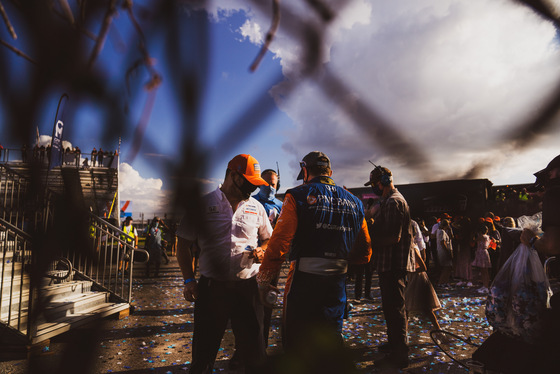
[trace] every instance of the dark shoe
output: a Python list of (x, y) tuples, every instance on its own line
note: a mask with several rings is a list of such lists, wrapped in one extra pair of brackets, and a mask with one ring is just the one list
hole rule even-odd
[(405, 368), (409, 366), (409, 361), (408, 357), (393, 354), (389, 354), (381, 359), (373, 361), (375, 368), (382, 369), (401, 369)]
[(385, 343), (377, 346), (378, 352), (388, 354), (393, 352), (394, 350), (390, 344), (389, 343)]

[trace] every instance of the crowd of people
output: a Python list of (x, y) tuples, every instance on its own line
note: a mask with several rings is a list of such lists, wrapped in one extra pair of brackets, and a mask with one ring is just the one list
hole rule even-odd
[[(118, 151), (105, 151), (101, 148), (98, 150), (94, 147), (91, 154), (83, 154), (80, 148), (78, 146), (74, 147), (67, 147), (62, 150), (61, 159), (61, 165), (73, 165), (87, 169), (91, 167), (116, 167), (114, 161), (118, 155)], [(30, 148), (26, 143), (21, 148), (21, 161), (25, 163), (32, 162), (38, 162), (41, 164), (50, 164), (51, 156), (51, 144), (38, 146), (38, 144)], [(0, 159), (4, 149), (0, 144)], [(82, 159), (82, 156), (88, 156), (86, 157)]]
[[(372, 274), (377, 272), (388, 341), (376, 348), (384, 357), (375, 361), (375, 367), (399, 369), (409, 366), (408, 317), (410, 313), (423, 313), (435, 329), (440, 329), (436, 311), (442, 307), (437, 293), (452, 287), (476, 287), (479, 294), (488, 294), (492, 280), (520, 243), (530, 245), (544, 255), (558, 254), (560, 247), (559, 191), (560, 179), (560, 155), (537, 175), (537, 181), (545, 185), (542, 214), (543, 235), (529, 229), (519, 229), (520, 217), (500, 217), (488, 212), (478, 218), (445, 213), (427, 220), (411, 217), (407, 201), (394, 185), (392, 172), (387, 167), (375, 166), (366, 183), (377, 197), (364, 203), (334, 181), (330, 160), (324, 153), (314, 151), (305, 156), (300, 163), (302, 185), (288, 190), (282, 202), (275, 197), (280, 178), (272, 168), (261, 172), (258, 161), (250, 155), (240, 154), (228, 163), (223, 184), (202, 198), (199, 216), (185, 216), (176, 229), (177, 257), (184, 280), (184, 298), (194, 304), (194, 328), (191, 373), (208, 373), (212, 370), (226, 327), (230, 322), (235, 338), (235, 353), (230, 362), (230, 368), (244, 367), (247, 373), (270, 372), (271, 362), (266, 353), (272, 308), (279, 297), (283, 297), (282, 344), (287, 359), (302, 365), (304, 372), (316, 372), (317, 367), (328, 367), (331, 372), (346, 372), (352, 365), (343, 352), (342, 324), (350, 302), (359, 303), (362, 297), (371, 298)], [(162, 258), (158, 218), (150, 224), (147, 244), (157, 272)], [(280, 269), (287, 259), (289, 271), (283, 295), (278, 286)], [(320, 362), (308, 356), (310, 346), (323, 348)], [(355, 281), (353, 300), (348, 300), (346, 283)]]

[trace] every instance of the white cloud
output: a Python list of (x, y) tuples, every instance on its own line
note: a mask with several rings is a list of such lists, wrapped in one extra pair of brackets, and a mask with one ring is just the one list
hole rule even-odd
[[(530, 149), (516, 150), (507, 139), (513, 129), (536, 112), (560, 79), (560, 54), (556, 28), (530, 9), (513, 1), (462, 0), (368, 1), (363, 0), (333, 1), (325, 2), (338, 11), (338, 17), (326, 26), (322, 60), (325, 69), (346, 84), (349, 93), (333, 102), (324, 93), (320, 73), (315, 80), (300, 81), (305, 48), (301, 38), (294, 34), (296, 19), (286, 19), (285, 14), (295, 14), (302, 19), (301, 24), (319, 23), (308, 8), (299, 1), (282, 1), (284, 12), (281, 27), (270, 49), (281, 62), (287, 81), (271, 90), (279, 106), (295, 122), (296, 130), (289, 134), (285, 149), (297, 150), (299, 157), (312, 150), (321, 149), (332, 158), (336, 178), (348, 185), (360, 185), (370, 170), (369, 159), (393, 169), (398, 183), (459, 177), (478, 164), (488, 164), (477, 177), (488, 178), (497, 183), (516, 183), (531, 181), (531, 172), (539, 169), (557, 154), (560, 135), (558, 128), (543, 135)], [(408, 141), (417, 146), (427, 158), (429, 169), (414, 168), (402, 149), (388, 146), (385, 138), (373, 131), (375, 123), (361, 130), (349, 116), (361, 102), (379, 114)], [(270, 24), (270, 15), (247, 11), (250, 30), (267, 30)], [(295, 83), (299, 87), (285, 99), (286, 88)]]
[(264, 39), (264, 34), (259, 24), (247, 20), (241, 27), (239, 31), (243, 37), (247, 38), (254, 44), (259, 45), (263, 43)]
[(139, 213), (144, 213), (146, 219), (158, 215), (162, 215), (170, 210), (168, 208), (168, 203), (170, 196), (170, 192), (162, 189), (163, 183), (161, 179), (157, 178), (144, 178), (130, 165), (126, 163), (121, 163), (119, 169), (119, 179), (120, 201), (130, 200), (130, 206), (127, 210), (133, 212), (133, 218), (137, 218)]

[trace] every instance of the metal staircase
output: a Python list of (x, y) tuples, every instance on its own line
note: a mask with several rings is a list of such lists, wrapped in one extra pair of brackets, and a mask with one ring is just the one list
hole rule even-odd
[[(55, 191), (49, 190), (33, 195), (29, 176), (25, 175), (29, 170), (0, 166), (0, 328), (0, 345), (3, 352), (11, 352), (17, 347), (30, 347), (83, 324), (111, 315), (127, 315), (130, 308), (134, 254), (140, 251), (148, 258), (147, 251), (134, 248), (124, 240), (124, 234), (119, 228), (83, 209), (79, 210), (81, 219), (88, 223), (86, 238), (82, 237), (75, 243), (81, 248), (60, 250), (43, 245), (56, 228), (56, 205), (52, 201), (58, 198), (80, 201), (83, 208), (92, 202), (99, 203), (98, 196), (110, 200), (114, 195), (119, 176), (112, 170), (74, 170), (55, 173), (50, 173)], [(128, 263), (128, 272), (118, 268)], [(44, 253), (46, 248), (53, 252)], [(45, 172), (39, 178), (47, 177)]]

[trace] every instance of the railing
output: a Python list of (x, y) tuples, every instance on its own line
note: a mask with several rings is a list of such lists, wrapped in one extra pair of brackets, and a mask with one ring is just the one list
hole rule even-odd
[[(115, 168), (117, 167), (116, 163), (118, 158), (115, 152), (104, 152), (103, 156), (99, 158), (99, 154), (86, 153), (71, 151), (63, 151), (62, 159), (61, 162), (63, 167), (84, 167), (84, 159), (88, 159), (87, 167), (100, 167)], [(46, 149), (40, 150), (29, 149), (25, 151), (20, 149), (4, 148), (0, 153), (0, 164), (21, 163), (27, 163), (38, 162), (42, 165), (49, 165), (50, 154)]]
[(8, 222), (0, 218), (0, 247), (1, 251), (0, 298), (1, 322), (29, 336), (31, 332), (30, 325), (29, 310), (31, 310), (32, 304), (29, 276), (26, 272), (26, 267), (31, 264), (32, 259), (31, 242), (31, 237), (20, 229)]
[[(68, 254), (62, 258), (58, 257), (50, 264), (44, 276), (46, 281), (39, 283), (45, 285), (48, 278), (58, 281), (70, 281), (74, 277), (93, 281), (98, 290), (109, 292), (114, 301), (131, 303), (132, 294), (132, 281), (134, 258), (135, 251), (144, 253), (146, 262), (150, 259), (147, 250), (133, 248), (135, 247), (126, 241), (124, 232), (111, 224), (91, 214), (90, 237), (94, 256), (82, 255), (76, 253)], [(30, 312), (32, 308), (33, 298), (29, 295), (37, 295), (32, 288), (29, 271), (33, 261), (33, 253), (31, 243), (32, 238), (28, 234), (0, 217), (0, 321), (30, 338), (35, 328), (31, 324)], [(59, 268), (62, 263), (63, 269)]]
[(90, 217), (90, 236), (92, 248), (91, 248), (95, 258), (74, 253), (69, 256), (68, 258), (79, 275), (95, 282), (100, 288), (109, 292), (123, 302), (130, 302), (132, 295), (132, 281), (134, 258), (135, 252), (142, 252), (147, 259), (142, 262), (147, 262), (149, 258), (148, 252), (143, 249), (137, 249), (125, 239), (126, 235), (123, 231), (106, 221), (92, 214)]
[(6, 165), (0, 164), (0, 217), (11, 224), (20, 229), (27, 232), (32, 228), (46, 228), (48, 224), (52, 219), (52, 205), (51, 192), (47, 190), (42, 194), (31, 193), (28, 178), (12, 170)]

